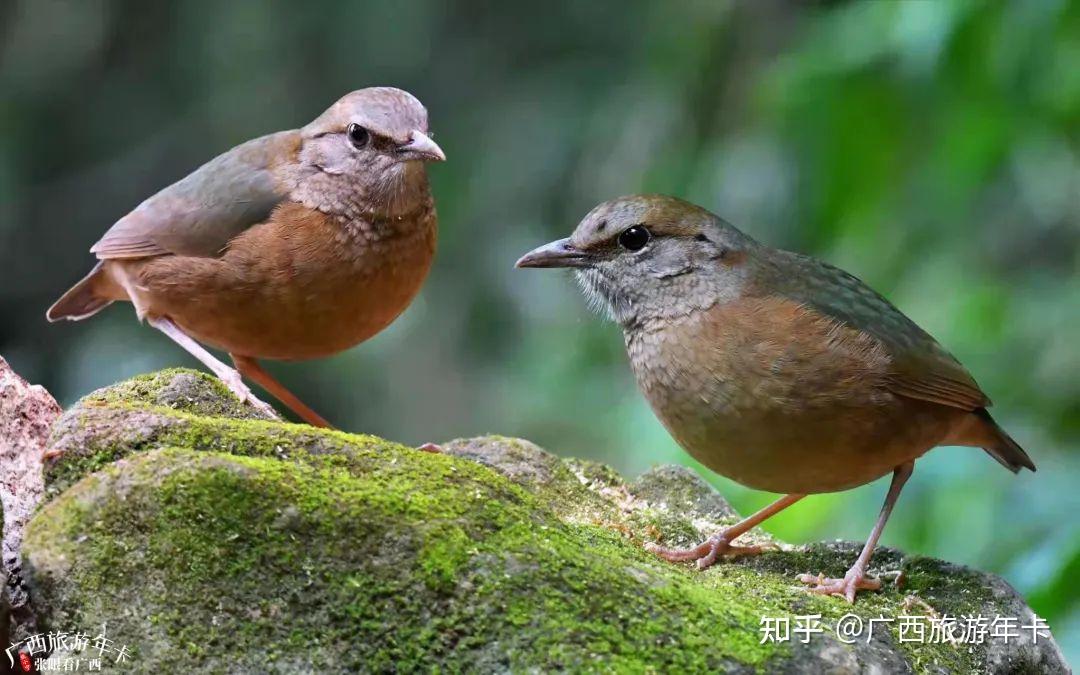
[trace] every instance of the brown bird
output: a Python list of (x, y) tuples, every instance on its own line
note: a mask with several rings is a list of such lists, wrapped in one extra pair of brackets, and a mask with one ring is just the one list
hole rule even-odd
[(1036, 469), (1028, 455), (995, 423), (986, 409), (991, 403), (967, 371), (926, 332), (854, 276), (813, 258), (764, 246), (703, 208), (668, 196), (627, 196), (601, 204), (588, 214), (569, 237), (535, 249), (516, 262), (518, 267), (572, 267), (588, 298), (621, 325), (636, 381), (662, 423), (684, 449), (708, 468), (752, 488), (788, 495), (690, 550), (649, 546), (669, 561), (695, 560), (704, 569), (720, 556), (761, 552), (759, 548), (732, 546), (737, 537), (808, 494), (839, 491), (865, 484), (891, 472), (893, 477), (884, 506), (861, 554), (842, 580), (806, 575), (799, 578), (819, 592), (854, 599), (858, 589), (880, 589), (880, 581), (867, 575), (868, 562), (898, 496), (919, 457), (939, 444), (981, 447), (1009, 470)]
[[(446, 159), (429, 135), (426, 109), (415, 97), (399, 89), (377, 86), (348, 93), (306, 127), (263, 136), (234, 147), (153, 196), (115, 223), (91, 249), (100, 262), (46, 312), (49, 321), (85, 319), (117, 300), (132, 301), (138, 317), (163, 332), (207, 366), (238, 396), (264, 411), (273, 412), (244, 385), (241, 375), (251, 378), (313, 426), (330, 426), (261, 367), (256, 359), (303, 360), (330, 355), (360, 343), (384, 329), (409, 305), (428, 273), (436, 246), (436, 214), (424, 163)], [(229, 352), (237, 371), (216, 359), (200, 343)]]

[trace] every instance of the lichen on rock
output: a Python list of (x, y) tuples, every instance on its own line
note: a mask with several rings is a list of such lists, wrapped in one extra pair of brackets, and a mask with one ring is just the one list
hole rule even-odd
[(59, 456), (46, 472), (46, 503), (33, 520), (22, 551), (42, 625), (60, 630), (108, 624), (110, 634), (132, 646), (131, 669), (148, 672), (200, 669), (229, 672), (466, 670), (470, 671), (839, 672), (1065, 672), (1066, 667), (1052, 639), (1012, 641), (1005, 652), (995, 646), (901, 643), (892, 630), (846, 645), (827, 629), (807, 642), (762, 643), (761, 618), (819, 615), (824, 628), (851, 612), (863, 619), (904, 614), (1008, 614), (1030, 621), (1031, 613), (1012, 589), (994, 576), (884, 549), (875, 560), (875, 569), (903, 569), (907, 585), (861, 596), (856, 604), (809, 594), (792, 580), (801, 572), (841, 573), (855, 555), (851, 545), (783, 546), (755, 558), (721, 563), (704, 572), (660, 561), (642, 549), (643, 540), (688, 544), (737, 517), (720, 496), (688, 470), (662, 466), (630, 484), (602, 464), (557, 458), (525, 440), (489, 437), (444, 443), (444, 454), (423, 453), (382, 439), (257, 419), (209, 377), (188, 371), (166, 371), (95, 392), (65, 414), (55, 427), (51, 446)]

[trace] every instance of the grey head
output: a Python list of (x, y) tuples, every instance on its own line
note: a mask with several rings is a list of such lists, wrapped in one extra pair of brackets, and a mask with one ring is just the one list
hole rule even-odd
[(517, 261), (517, 267), (572, 268), (592, 306), (605, 311), (627, 330), (653, 319), (671, 319), (739, 296), (748, 279), (755, 259), (765, 249), (761, 245), (707, 210), (685, 201), (665, 195), (632, 195), (617, 198), (598, 205), (580, 222), (570, 237), (552, 242), (530, 252)]
[(380, 204), (408, 198), (410, 192), (426, 188), (425, 162), (446, 160), (443, 152), (430, 136), (427, 113), (420, 101), (406, 91), (390, 87), (372, 87), (351, 92), (342, 97), (320, 116), (300, 130), (301, 145), (298, 155), (301, 191), (300, 198), (317, 206), (352, 196)]

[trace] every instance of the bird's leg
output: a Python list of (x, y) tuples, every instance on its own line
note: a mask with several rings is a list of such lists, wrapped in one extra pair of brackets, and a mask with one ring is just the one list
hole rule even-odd
[(858, 590), (880, 590), (882, 581), (867, 576), (866, 572), (869, 561), (894, 506), (904, 485), (913, 472), (914, 462), (910, 461), (895, 468), (886, 499), (873, 529), (854, 565), (850, 568), (842, 579), (827, 578), (821, 575), (802, 574), (798, 577), (801, 582), (812, 585), (811, 592), (844, 597), (849, 603), (853, 603)]
[(259, 364), (257, 360), (250, 357), (231, 354), (230, 355), (239, 372), (253, 381), (279, 400), (310, 425), (321, 428), (334, 428), (331, 424), (315, 412), (287, 389)]
[(733, 556), (759, 554), (762, 550), (762, 546), (731, 546), (733, 540), (772, 516), (803, 498), (804, 494), (789, 494), (739, 522), (719, 532), (697, 546), (685, 549), (667, 548), (651, 543), (646, 545), (646, 549), (671, 562), (696, 560), (699, 569), (704, 569), (711, 565), (722, 555)]
[(226, 386), (233, 393), (243, 402), (247, 402), (254, 408), (274, 419), (281, 419), (273, 408), (256, 397), (244, 383), (240, 374), (216, 358), (196, 341), (185, 333), (168, 318), (160, 316), (147, 317), (148, 323), (165, 334), (211, 370)]

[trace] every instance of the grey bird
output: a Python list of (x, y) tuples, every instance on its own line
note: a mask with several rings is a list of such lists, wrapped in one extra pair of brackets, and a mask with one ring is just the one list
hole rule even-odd
[(564, 267), (573, 269), (589, 300), (620, 324), (637, 384), (662, 423), (682, 447), (708, 468), (752, 488), (787, 494), (775, 503), (690, 549), (649, 548), (670, 561), (696, 560), (702, 569), (721, 556), (758, 553), (760, 548), (731, 545), (735, 538), (808, 494), (847, 490), (892, 473), (892, 482), (883, 509), (857, 561), (841, 580), (803, 574), (817, 592), (839, 595), (853, 602), (858, 589), (880, 589), (880, 581), (866, 574), (870, 557), (915, 460), (937, 445), (978, 446), (1011, 471), (1036, 468), (1026, 453), (987, 413), (990, 402), (968, 372), (930, 336), (885, 299), (850, 274), (818, 260), (763, 245), (711, 213), (685, 201), (661, 195), (641, 195), (613, 199), (594, 208), (569, 237), (535, 249), (516, 262), (519, 267)]

